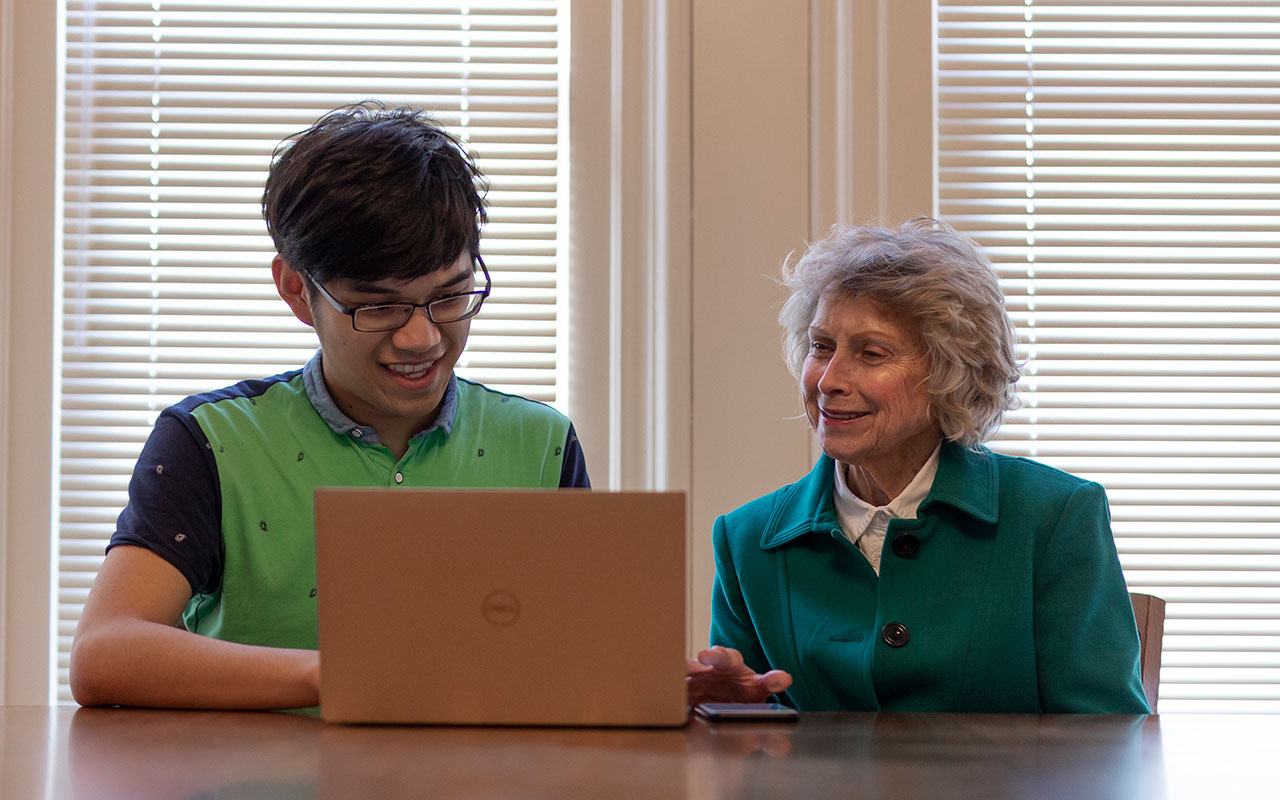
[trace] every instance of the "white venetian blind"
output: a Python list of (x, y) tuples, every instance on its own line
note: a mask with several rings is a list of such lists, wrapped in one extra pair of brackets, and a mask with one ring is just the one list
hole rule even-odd
[(1009, 416), (996, 447), (1033, 457), (1103, 483), (1109, 490), (1117, 542), (1130, 588), (1167, 599), (1160, 711), (1280, 711), (1280, 6), (1273, 2), (962, 2), (938, 1), (939, 214), (986, 246), (1000, 274), (1028, 361), (1020, 411)]
[(76, 620), (125, 497), (131, 467), (159, 411), (188, 394), (300, 367), (317, 347), (314, 333), (293, 318), (275, 293), (268, 268), (273, 252), (258, 206), (271, 152), (277, 143), (334, 107), (370, 98), (425, 108), (467, 144), (490, 181), (489, 215), (481, 246), (495, 286), (472, 330), (459, 373), (496, 387), (562, 406), (565, 386), (558, 342), (563, 306), (563, 151), (558, 133), (567, 12), (557, 0), (441, 2), (417, 0), (66, 0), (65, 214), (58, 569), (57, 696), (65, 701), (67, 655)]

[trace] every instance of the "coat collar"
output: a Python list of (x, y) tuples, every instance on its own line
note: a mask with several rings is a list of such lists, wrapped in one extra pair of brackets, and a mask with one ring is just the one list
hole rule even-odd
[[(937, 474), (928, 495), (918, 508), (921, 516), (930, 514), (934, 503), (944, 503), (985, 523), (995, 523), (998, 519), (999, 480), (995, 456), (983, 446), (975, 451), (945, 440), (940, 450)], [(824, 454), (806, 477), (782, 490), (785, 494), (776, 505), (759, 543), (763, 550), (778, 547), (806, 534), (839, 532), (839, 523), (834, 506), (834, 464), (832, 459)]]

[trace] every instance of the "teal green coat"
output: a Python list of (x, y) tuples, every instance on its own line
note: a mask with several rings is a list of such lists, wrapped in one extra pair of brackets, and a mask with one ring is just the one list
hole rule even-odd
[(1039, 463), (943, 443), (935, 482), (914, 519), (889, 522), (879, 576), (841, 530), (833, 504), (834, 464), (824, 455), (807, 477), (717, 518), (713, 534), (716, 566), (710, 643), (737, 648), (754, 670), (783, 669), (795, 680), (782, 699), (802, 710), (1149, 713), (1139, 674), (1139, 638), (1110, 528), (1107, 500), (1102, 487)]

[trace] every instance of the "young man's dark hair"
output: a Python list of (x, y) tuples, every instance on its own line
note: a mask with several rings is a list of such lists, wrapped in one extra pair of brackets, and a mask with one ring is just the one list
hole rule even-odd
[(479, 258), (480, 226), (487, 221), (483, 198), (486, 185), (473, 160), (456, 138), (442, 129), (421, 110), (367, 102), (330, 111), (310, 128), (285, 140), (276, 148), (262, 200), (263, 216), (278, 253), (316, 284), (338, 279), (411, 279), (451, 265), (465, 251)]

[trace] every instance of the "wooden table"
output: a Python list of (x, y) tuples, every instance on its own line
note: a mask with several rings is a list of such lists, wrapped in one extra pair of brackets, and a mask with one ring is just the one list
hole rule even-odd
[(1084, 716), (808, 714), (797, 723), (692, 723), (676, 730), (347, 727), (292, 714), (160, 711), (14, 706), (0, 708), (0, 798), (396, 798), (400, 797), (695, 798), (1058, 798), (1078, 800), (1105, 798), (1280, 798), (1280, 716)]

